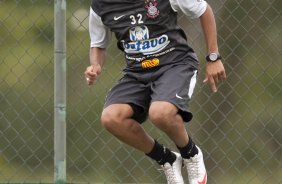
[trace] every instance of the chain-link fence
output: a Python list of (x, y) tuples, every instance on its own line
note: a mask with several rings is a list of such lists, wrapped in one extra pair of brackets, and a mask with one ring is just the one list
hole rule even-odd
[[(208, 184), (257, 184), (282, 183), (282, 54), (282, 0), (251, 0), (247, 1), (235, 0), (208, 0), (215, 12), (218, 29), (219, 46), (228, 75), (228, 80), (219, 86), (219, 93), (212, 94), (210, 87), (202, 84), (204, 69), (205, 44), (198, 20), (188, 20), (183, 15), (179, 17), (180, 24), (187, 33), (189, 42), (195, 49), (201, 61), (199, 79), (191, 105), (195, 118), (186, 127), (196, 143), (202, 147), (208, 174)], [(54, 0), (0, 0), (0, 111), (0, 183), (52, 183), (54, 172), (54, 35)], [(124, 66), (122, 54), (117, 50), (114, 42), (108, 49), (106, 65), (98, 82), (94, 87), (89, 87), (85, 84), (83, 73), (89, 61), (88, 15), (90, 0), (67, 0), (67, 7), (67, 179), (67, 183), (165, 183), (165, 177), (158, 169), (156, 164), (141, 153), (121, 143), (102, 128), (99, 119), (105, 95), (110, 87), (120, 78), (120, 71)], [(162, 143), (169, 145), (175, 150), (174, 144), (161, 132), (155, 129), (148, 120), (143, 127)]]

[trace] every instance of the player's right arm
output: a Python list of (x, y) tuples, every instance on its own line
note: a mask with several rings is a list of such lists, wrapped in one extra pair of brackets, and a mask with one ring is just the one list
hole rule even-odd
[(104, 25), (99, 15), (98, 15), (94, 12), (92, 8), (90, 8), (89, 21), (89, 32), (91, 41), (90, 46), (90, 53), (89, 51), (90, 59), (90, 66), (87, 67), (84, 73), (88, 85), (92, 85), (96, 83), (97, 78), (101, 72), (103, 64), (104, 64), (105, 60), (106, 47), (110, 44), (111, 40), (111, 33), (109, 28)]
[(101, 72), (103, 64), (104, 64), (105, 60), (105, 55), (106, 49), (104, 48), (93, 47), (91, 48), (90, 49), (90, 54), (89, 52), (90, 58), (90, 66), (87, 67), (84, 74), (88, 85), (92, 85), (95, 84), (96, 81)]

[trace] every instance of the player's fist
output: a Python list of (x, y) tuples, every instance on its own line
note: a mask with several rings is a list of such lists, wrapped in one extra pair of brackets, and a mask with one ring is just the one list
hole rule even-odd
[(84, 73), (86, 81), (88, 85), (92, 85), (95, 84), (98, 77), (101, 72), (101, 66), (98, 64), (93, 64), (95, 65), (91, 65), (87, 67)]

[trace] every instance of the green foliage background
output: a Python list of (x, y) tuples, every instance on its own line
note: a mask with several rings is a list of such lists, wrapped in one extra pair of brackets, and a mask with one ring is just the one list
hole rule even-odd
[[(209, 183), (282, 183), (282, 127), (281, 123), (282, 117), (282, 20), (281, 16), (282, 4), (280, 0), (236, 1), (208, 1), (214, 9), (218, 26), (219, 44), (229, 78), (220, 88), (218, 94), (211, 94), (210, 88), (201, 84), (204, 74), (204, 62), (201, 65), (198, 85), (190, 107), (195, 116), (193, 123), (186, 126), (195, 140), (203, 149), (209, 176)], [(0, 90), (0, 183), (17, 182), (53, 182), (53, 116), (54, 74), (53, 67), (54, 23), (53, 1), (27, 0), (0, 0)], [(98, 84), (93, 87), (87, 87), (84, 81), (83, 72), (88, 63), (89, 38), (85, 21), (87, 24), (87, 15), (76, 10), (89, 10), (90, 1), (76, 0), (68, 0), (67, 5), (67, 169), (69, 182), (142, 183), (165, 183), (164, 177), (156, 168), (156, 164), (149, 160), (142, 154), (122, 144), (102, 129), (99, 119), (106, 93), (120, 76), (120, 70), (124, 67), (123, 56), (116, 48), (114, 42), (108, 49), (107, 62)], [(188, 34), (188, 41), (195, 49), (203, 62), (205, 54), (205, 47), (198, 22), (186, 20), (182, 15), (179, 21)], [(156, 138), (175, 149), (174, 145), (160, 132), (146, 122), (143, 127)]]

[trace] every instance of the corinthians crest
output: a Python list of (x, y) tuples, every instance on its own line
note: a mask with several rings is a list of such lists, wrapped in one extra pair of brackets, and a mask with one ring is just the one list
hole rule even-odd
[(145, 0), (145, 5), (146, 3), (145, 7), (147, 10), (147, 15), (148, 17), (153, 19), (157, 17), (160, 13), (158, 9), (157, 8), (158, 2), (157, 4), (156, 0)]

